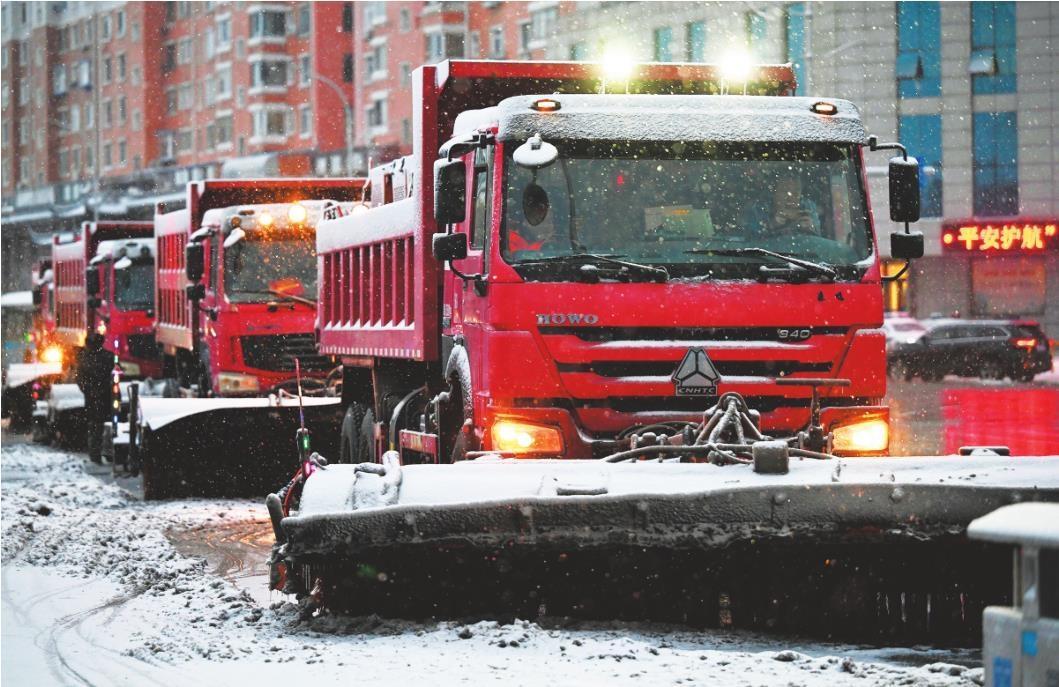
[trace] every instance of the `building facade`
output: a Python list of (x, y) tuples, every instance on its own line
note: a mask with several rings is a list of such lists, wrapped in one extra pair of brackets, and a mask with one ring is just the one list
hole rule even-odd
[[(859, 105), (867, 128), (882, 140), (901, 140), (921, 162), (922, 214), (927, 256), (888, 291), (887, 306), (920, 315), (1025, 316), (1041, 320), (1053, 337), (1059, 334), (1059, 237), (1054, 234), (1059, 205), (1059, 3), (963, 2), (416, 2), (341, 3), (11, 2), (3, 4), (4, 164), (4, 246), (13, 228), (50, 232), (99, 208), (119, 213), (148, 211), (156, 198), (175, 195), (187, 179), (219, 174), (304, 173), (335, 175), (409, 152), (411, 137), (411, 73), (417, 66), (450, 58), (600, 60), (616, 54), (641, 61), (716, 62), (737, 51), (757, 62), (792, 62), (799, 80), (798, 93), (846, 98)], [(887, 152), (864, 153), (882, 253), (888, 255), (889, 222), (886, 185)], [(346, 102), (352, 113), (353, 144), (346, 141)]]

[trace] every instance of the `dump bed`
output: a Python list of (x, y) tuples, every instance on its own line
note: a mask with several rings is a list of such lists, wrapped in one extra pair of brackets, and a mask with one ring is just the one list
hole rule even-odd
[(110, 222), (86, 222), (73, 237), (54, 236), (52, 248), (52, 263), (54, 275), (55, 297), (56, 340), (64, 345), (78, 347), (83, 345), (90, 324), (87, 305), (86, 270), (89, 262), (101, 241), (140, 237), (150, 230), (151, 225), (147, 222), (114, 221)]
[(188, 183), (185, 208), (165, 213), (163, 205), (157, 207), (154, 222), (157, 255), (155, 297), (156, 307), (156, 340), (165, 346), (192, 350), (196, 335), (195, 322), (186, 293), (185, 250), (190, 235), (199, 228), (204, 215), (210, 209), (252, 204), (296, 202), (302, 200), (331, 200), (346, 202), (360, 200), (364, 180), (341, 178), (335, 179), (279, 178), (278, 179), (228, 180), (212, 179)]
[[(452, 135), (456, 117), (462, 112), (494, 106), (509, 97), (530, 94), (622, 92), (664, 94), (718, 94), (728, 87), (714, 65), (656, 64), (638, 66), (628, 80), (608, 84), (601, 64), (578, 62), (514, 62), (456, 60), (418, 68), (413, 74), (413, 155), (388, 165), (381, 176), (372, 172), (371, 209), (322, 222), (316, 229), (321, 291), (318, 312), (319, 346), (323, 354), (433, 360), (439, 358), (439, 313), (440, 269), (430, 254), (431, 236), (436, 230), (433, 214), (433, 166), (440, 145)], [(741, 81), (737, 90), (756, 95), (790, 95), (796, 84), (791, 65), (756, 67), (744, 89)]]

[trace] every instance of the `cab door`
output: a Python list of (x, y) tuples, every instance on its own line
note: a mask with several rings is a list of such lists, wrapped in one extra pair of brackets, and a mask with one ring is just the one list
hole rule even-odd
[(464, 221), (457, 226), (456, 231), (467, 234), (468, 254), (465, 259), (456, 261), (453, 266), (465, 275), (482, 275), (480, 280), (466, 280), (449, 271), (448, 279), (451, 286), (451, 329), (454, 334), (471, 335), (467, 328), (476, 328), (485, 318), (487, 292), (484, 277), (488, 269), (487, 260), (489, 236), (492, 224), (493, 146), (489, 145), (465, 156), (464, 160), (468, 171), (466, 197), (467, 207)]

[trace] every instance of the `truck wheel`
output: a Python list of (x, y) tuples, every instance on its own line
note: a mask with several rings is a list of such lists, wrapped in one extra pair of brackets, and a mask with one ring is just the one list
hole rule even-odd
[(365, 407), (358, 403), (352, 403), (347, 409), (341, 425), (340, 450), (339, 462), (348, 464), (358, 462), (358, 450), (361, 424), (364, 418)]

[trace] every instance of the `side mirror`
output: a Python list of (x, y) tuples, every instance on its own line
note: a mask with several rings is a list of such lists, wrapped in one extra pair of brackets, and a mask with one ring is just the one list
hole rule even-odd
[(432, 253), (437, 260), (442, 262), (462, 259), (467, 257), (468, 249), (467, 235), (462, 233), (434, 233), (432, 239)]
[(889, 193), (890, 215), (891, 220), (895, 222), (907, 223), (919, 221), (920, 213), (919, 168), (918, 161), (913, 158), (894, 157), (889, 160), (888, 174), (889, 178)]
[(187, 279), (193, 283), (199, 282), (202, 278), (204, 273), (204, 266), (205, 254), (204, 245), (199, 242), (192, 242), (187, 245), (185, 249), (185, 255), (186, 259), (185, 270)]
[(455, 160), (436, 160), (434, 167), (434, 217), (439, 226), (454, 224), (464, 221), (466, 214), (466, 168), (463, 159)]
[(924, 251), (924, 238), (922, 232), (917, 231), (911, 232), (898, 232), (891, 233), (890, 238), (890, 243), (891, 247), (890, 252), (892, 258), (897, 259), (915, 259), (923, 257)]
[(86, 272), (86, 290), (88, 294), (93, 295), (100, 291), (99, 270), (93, 267), (88, 269)]
[(205, 285), (200, 283), (186, 285), (186, 292), (187, 298), (191, 301), (200, 301), (206, 296)]

